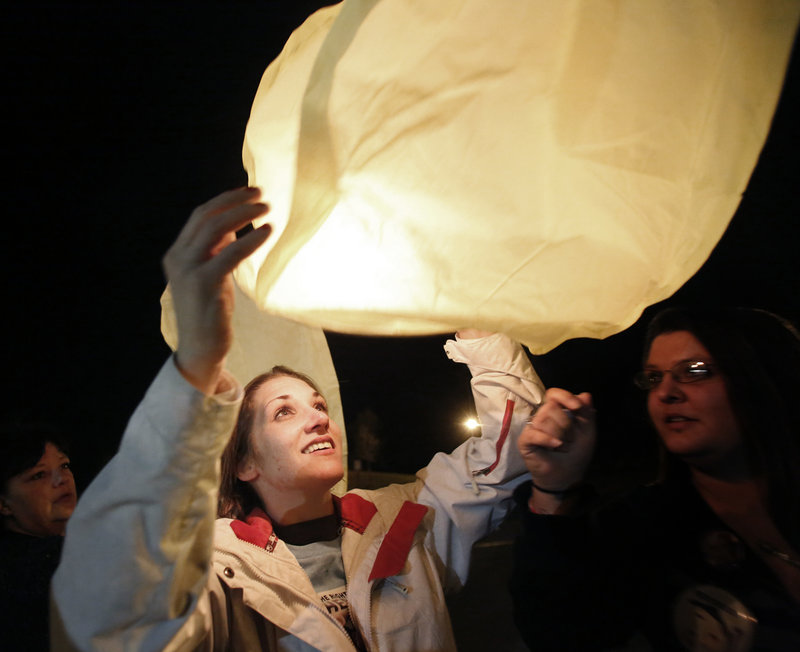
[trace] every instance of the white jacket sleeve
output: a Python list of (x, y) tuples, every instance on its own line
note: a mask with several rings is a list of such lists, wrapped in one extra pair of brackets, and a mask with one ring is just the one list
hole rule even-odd
[(467, 579), (472, 546), (475, 542), (499, 526), (512, 507), (512, 491), (525, 478), (526, 469), (517, 449), (517, 440), (534, 407), (541, 403), (545, 390), (521, 346), (500, 333), (483, 338), (449, 340), (444, 348), (453, 361), (467, 363), (473, 376), (471, 384), (483, 436), (470, 438), (449, 454), (437, 453), (427, 467), (417, 474), (424, 484), (416, 501), (434, 508), (433, 545), (446, 570), (445, 587), (458, 589)]
[[(205, 586), (209, 570), (219, 477), (219, 458), (235, 423), (242, 389), (228, 376), (229, 391), (206, 398), (183, 379), (171, 359), (162, 368), (128, 423), (119, 451), (84, 492), (67, 527), (62, 557), (52, 583), (53, 602), (72, 645), (81, 650), (163, 650), (193, 612)], [(202, 637), (202, 626), (188, 628)]]

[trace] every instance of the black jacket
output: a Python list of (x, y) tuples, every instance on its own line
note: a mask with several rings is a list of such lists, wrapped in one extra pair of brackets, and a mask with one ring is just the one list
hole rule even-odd
[[(529, 482), (519, 487), (515, 495), (524, 512), (521, 532), (515, 544), (511, 585), (516, 623), (527, 645), (536, 652), (602, 650), (626, 644), (634, 634), (647, 639), (654, 650), (685, 650), (680, 641), (703, 638), (714, 644), (728, 642), (724, 650), (800, 651), (800, 610), (768, 567), (710, 509), (689, 482), (675, 481), (643, 488), (622, 500), (572, 516), (545, 516), (531, 514), (526, 508), (531, 489)], [(733, 639), (742, 644), (750, 637), (751, 646), (731, 647)]]

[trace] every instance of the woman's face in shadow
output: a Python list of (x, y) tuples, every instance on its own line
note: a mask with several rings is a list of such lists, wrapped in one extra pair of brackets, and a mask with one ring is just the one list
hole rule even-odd
[[(713, 461), (739, 454), (743, 449), (742, 434), (731, 406), (723, 376), (716, 370), (710, 377), (691, 383), (679, 383), (671, 373), (664, 373), (662, 381), (648, 393), (647, 406), (650, 417), (667, 450), (688, 462), (699, 461)], [(670, 370), (683, 361), (704, 362), (713, 367), (714, 361), (709, 352), (697, 338), (688, 331), (677, 331), (657, 336), (652, 342), (645, 367), (662, 371)]]
[(48, 441), (44, 452), (36, 465), (9, 479), (6, 490), (0, 498), (0, 511), (7, 529), (35, 536), (63, 535), (68, 520), (75, 508), (77, 496), (69, 459), (58, 447)]

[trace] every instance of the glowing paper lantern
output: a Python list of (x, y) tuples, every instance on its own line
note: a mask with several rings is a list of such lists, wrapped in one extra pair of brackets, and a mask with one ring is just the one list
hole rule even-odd
[(292, 35), (281, 55), (267, 69), (254, 102), (244, 144), (244, 161), (252, 183), (263, 187), (273, 209), (270, 218), (279, 234), (240, 269), (236, 279), (262, 309), (326, 328), (364, 334), (419, 334), (448, 331), (467, 325), (505, 331), (540, 353), (574, 336), (604, 337), (631, 324), (646, 306), (670, 295), (702, 265), (733, 215), (763, 145), (778, 96), (800, 9), (798, 1), (724, 0), (703, 3), (631, 0), (349, 0), (314, 14)]

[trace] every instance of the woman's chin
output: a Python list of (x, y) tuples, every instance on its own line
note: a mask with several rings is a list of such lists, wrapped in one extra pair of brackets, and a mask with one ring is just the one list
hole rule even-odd
[(340, 481), (341, 481), (344, 476), (344, 472), (341, 467), (337, 472), (331, 474), (329, 478), (330, 487), (334, 486)]
[(330, 489), (344, 477), (344, 470), (342, 464), (340, 463), (333, 463), (317, 470), (314, 478), (318, 486), (323, 486), (327, 489)]

